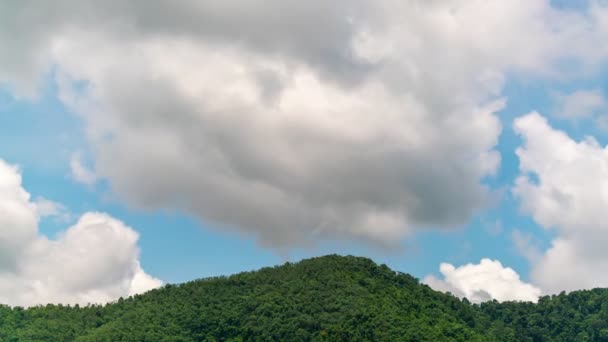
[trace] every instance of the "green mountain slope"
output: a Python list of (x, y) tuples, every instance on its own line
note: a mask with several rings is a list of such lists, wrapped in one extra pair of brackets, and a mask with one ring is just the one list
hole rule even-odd
[(540, 304), (491, 302), (478, 306), (432, 290), (407, 274), (396, 273), (384, 265), (378, 266), (369, 259), (331, 255), (227, 277), (204, 279), (180, 285), (171, 285), (140, 295), (103, 306), (73, 307), (50, 305), (28, 309), (0, 307), (0, 341), (501, 341), (608, 341), (608, 292), (604, 290), (584, 291), (541, 299)]

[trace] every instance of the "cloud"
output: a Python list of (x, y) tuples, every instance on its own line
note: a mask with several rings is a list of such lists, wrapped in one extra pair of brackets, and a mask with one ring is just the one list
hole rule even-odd
[(438, 291), (449, 292), (459, 297), (465, 297), (474, 303), (478, 303), (491, 300), (504, 301), (529, 301), (536, 302), (541, 294), (541, 290), (533, 285), (521, 281), (519, 276), (513, 269), (503, 266), (499, 261), (487, 259), (482, 259), (479, 264), (468, 264), (458, 267), (445, 263), (440, 264), (440, 271), (444, 278), (439, 279), (431, 275), (426, 277), (423, 282)]
[(606, 100), (602, 93), (598, 88), (593, 90), (578, 90), (569, 94), (557, 94), (555, 97), (557, 104), (556, 116), (566, 119), (576, 119), (587, 118), (593, 116), (602, 110), (606, 108)]
[(39, 217), (53, 217), (63, 222), (67, 222), (71, 219), (71, 215), (69, 211), (65, 206), (60, 203), (52, 201), (42, 197), (37, 197), (34, 203), (36, 207), (36, 211)]
[(42, 217), (49, 216), (55, 216), (60, 215), (63, 211), (64, 213), (66, 209), (62, 204), (40, 197), (36, 199), (35, 203), (38, 214)]
[(0, 303), (28, 306), (49, 303), (101, 303), (148, 290), (160, 286), (163, 282), (146, 274), (139, 265), (138, 235), (135, 231), (107, 214), (99, 213), (86, 213), (72, 226), (66, 229), (56, 239), (49, 239), (38, 233), (38, 221), (41, 216), (57, 214), (59, 206), (47, 200), (31, 202), (30, 196), (22, 187), (19, 169), (0, 160), (0, 226), (3, 227), (0, 233)]
[[(464, 225), (473, 213), (483, 207), (487, 193), (479, 179), (494, 172), (500, 159), (493, 149), (501, 128), (494, 114), (505, 105), (500, 99), (458, 104), (450, 98), (439, 99), (428, 91), (449, 78), (445, 77), (420, 89), (403, 89), (403, 84), (393, 84), (386, 77), (397, 72), (415, 82), (396, 56), (386, 56), (388, 60), (377, 65), (369, 62), (368, 50), (375, 37), (359, 38), (363, 27), (330, 25), (326, 36), (337, 39), (326, 44), (299, 42), (296, 48), (281, 35), (267, 42), (277, 53), (269, 53), (253, 35), (244, 47), (232, 43), (237, 33), (221, 32), (222, 45), (207, 36), (214, 32), (191, 32), (189, 37), (146, 35), (150, 32), (136, 32), (134, 40), (122, 41), (112, 34), (86, 31), (63, 37), (53, 51), (65, 77), (90, 81), (89, 103), (77, 103), (78, 96), (69, 93), (64, 97), (88, 122), (98, 176), (109, 179), (114, 190), (130, 203), (148, 209), (178, 208), (219, 226), (254, 234), (262, 244), (277, 247), (312, 243), (319, 238), (352, 238), (381, 243), (394, 243), (417, 227)], [(342, 22), (344, 13), (331, 6), (331, 21)], [(292, 15), (299, 17), (315, 10), (307, 5)], [(290, 32), (287, 37), (297, 39), (305, 33)], [(313, 60), (311, 52), (327, 59)], [(343, 74), (337, 70), (347, 67), (351, 69)], [(142, 13), (134, 12), (125, 14), (136, 17)], [(355, 17), (354, 22), (372, 19)], [(298, 45), (306, 46), (306, 54)]]
[(516, 151), (520, 161), (520, 175), (517, 179), (513, 191), (521, 202), (521, 207), (524, 212), (530, 214), (537, 223), (556, 234), (551, 246), (533, 262), (531, 276), (534, 283), (542, 287), (545, 292), (554, 293), (563, 290), (573, 290), (608, 286), (608, 276), (604, 271), (608, 265), (608, 254), (605, 247), (608, 242), (608, 225), (604, 224), (605, 209), (608, 205), (608, 149), (600, 146), (594, 138), (588, 137), (581, 141), (574, 141), (565, 133), (550, 127), (546, 119), (537, 113), (531, 113), (517, 119), (514, 124), (515, 130), (523, 138), (523, 145)]
[(82, 157), (82, 153), (73, 153), (70, 159), (70, 169), (72, 177), (75, 181), (83, 184), (90, 185), (97, 183), (97, 176), (94, 171), (90, 170), (88, 167), (83, 164)]
[(64, 0), (51, 3), (24, 1), (2, 10), (0, 31), (18, 39), (0, 53), (0, 64), (13, 66), (0, 71), (0, 78), (25, 94), (33, 92), (38, 76), (53, 64), (63, 101), (84, 120), (97, 177), (108, 179), (114, 193), (131, 205), (147, 209), (172, 208), (194, 215), (220, 229), (232, 229), (254, 235), (263, 245), (279, 248), (311, 244), (324, 237), (360, 240), (392, 245), (418, 228), (461, 226), (486, 205), (488, 192), (480, 181), (495, 172), (501, 159), (494, 149), (502, 127), (495, 114), (506, 105), (500, 95), (507, 73), (550, 76), (563, 73), (563, 60), (573, 60), (587, 70), (606, 56), (600, 44), (589, 44), (587, 36), (603, 42), (606, 8), (596, 3), (585, 13), (555, 10), (547, 1), (346, 1), (244, 1), (237, 5), (219, 1), (103, 2)]

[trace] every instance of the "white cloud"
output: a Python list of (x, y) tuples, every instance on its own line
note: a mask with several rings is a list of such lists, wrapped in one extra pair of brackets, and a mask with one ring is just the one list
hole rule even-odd
[(90, 170), (88, 167), (83, 164), (82, 158), (82, 154), (79, 152), (72, 154), (70, 161), (70, 167), (72, 178), (76, 181), (83, 184), (90, 185), (97, 183), (97, 177), (94, 171)]
[(66, 222), (70, 221), (71, 217), (70, 213), (66, 207), (60, 203), (52, 201), (42, 197), (37, 197), (34, 203), (36, 207), (36, 211), (39, 217), (53, 217), (57, 219), (62, 222)]
[(593, 116), (602, 110), (606, 110), (606, 100), (602, 93), (598, 88), (593, 90), (580, 90), (567, 94), (556, 94), (555, 97), (557, 104), (556, 116), (567, 119), (579, 119)]
[(157, 1), (153, 7), (146, 2), (60, 0), (52, 3), (23, 1), (2, 10), (0, 31), (13, 40), (0, 54), (1, 78), (26, 94), (45, 67), (52, 64), (61, 86), (62, 99), (84, 119), (95, 167), (95, 176), (74, 159), (74, 178), (92, 181), (97, 177), (108, 179), (113, 191), (129, 203), (146, 209), (171, 208), (187, 212), (222, 228), (252, 233), (262, 244), (278, 247), (312, 243), (323, 237), (354, 239), (393, 244), (416, 228), (461, 226), (486, 205), (487, 191), (480, 180), (496, 171), (501, 158), (494, 149), (502, 127), (495, 114), (505, 106), (500, 96), (506, 75), (564, 76), (563, 60), (571, 60), (582, 67), (565, 76), (579, 75), (605, 59), (607, 49), (596, 43), (606, 41), (608, 8), (594, 1), (587, 13), (555, 10), (546, 0), (485, 1), (378, 1), (374, 0), (285, 2), (252, 0), (237, 4), (223, 1)]
[(48, 239), (38, 233), (38, 221), (39, 217), (60, 212), (58, 204), (47, 200), (40, 200), (35, 203), (30, 201), (30, 195), (22, 188), (20, 175), (18, 169), (0, 160), (0, 245), (0, 302), (11, 305), (30, 305), (50, 303), (97, 303), (109, 301), (160, 286), (162, 282), (146, 274), (141, 268), (138, 260), (139, 252), (137, 245), (138, 234), (132, 229), (106, 214), (98, 213), (86, 213), (75, 224), (64, 231), (55, 239)]
[(138, 261), (136, 266), (132, 278), (129, 284), (129, 289), (127, 295), (130, 296), (143, 293), (148, 291), (152, 289), (160, 287), (163, 283), (162, 281), (144, 272)]
[(533, 285), (521, 281), (520, 277), (513, 269), (503, 266), (499, 261), (487, 259), (482, 259), (479, 264), (468, 264), (458, 267), (445, 263), (440, 264), (440, 271), (444, 279), (439, 279), (431, 275), (427, 277), (422, 281), (437, 291), (450, 292), (459, 297), (465, 297), (471, 301), (477, 303), (490, 300), (505, 301), (529, 301), (536, 302), (541, 294), (541, 290)]
[(532, 216), (536, 222), (546, 228), (554, 231), (556, 235), (550, 248), (534, 261), (531, 275), (534, 283), (542, 287), (545, 292), (552, 293), (561, 291), (608, 286), (608, 275), (604, 271), (608, 266), (608, 253), (605, 247), (608, 242), (608, 226), (605, 222), (605, 215), (608, 204), (608, 149), (600, 146), (594, 138), (588, 137), (578, 142), (571, 139), (566, 133), (556, 130), (549, 126), (548, 121), (536, 112), (516, 119), (514, 126), (516, 131), (523, 139), (524, 143), (517, 151), (520, 161), (521, 175), (517, 178), (514, 190), (515, 195), (520, 199), (522, 210)]
[(0, 265), (14, 265), (15, 261), (15, 256), (19, 251), (23, 250), (30, 241), (36, 238), (37, 232), (37, 228), (38, 216), (35, 204), (30, 202), (30, 196), (21, 186), (21, 177), (17, 168), (0, 161), (0, 227), (4, 227), (0, 231)]
[(35, 202), (37, 212), (41, 217), (50, 216), (55, 216), (59, 215), (67, 209), (61, 204), (41, 197), (38, 197)]

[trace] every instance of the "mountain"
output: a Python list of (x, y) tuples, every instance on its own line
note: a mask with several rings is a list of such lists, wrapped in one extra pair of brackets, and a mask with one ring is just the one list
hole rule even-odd
[(436, 292), (409, 275), (393, 271), (366, 258), (331, 255), (225, 277), (209, 278), (165, 287), (106, 305), (75, 306), (49, 305), (26, 309), (0, 306), (0, 341), (608, 341), (608, 290), (592, 290), (541, 298), (538, 304), (491, 302), (475, 305), (448, 294)]

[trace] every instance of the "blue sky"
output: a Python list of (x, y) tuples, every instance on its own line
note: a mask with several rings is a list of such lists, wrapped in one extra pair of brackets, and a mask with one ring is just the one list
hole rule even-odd
[[(158, 9), (144, 6), (105, 6), (86, 1), (74, 9), (81, 17), (39, 5), (28, 15), (24, 8), (11, 8), (15, 17), (33, 21), (28, 30), (10, 21), (0, 25), (0, 36), (16, 46), (13, 52), (0, 55), (0, 157), (8, 165), (17, 165), (22, 182), (18, 186), (31, 194), (31, 203), (45, 199), (55, 203), (53, 214), (37, 212), (39, 233), (51, 241), (63, 241), (69, 227), (87, 226), (79, 218), (87, 212), (107, 213), (107, 227), (120, 222), (138, 232), (139, 240), (128, 245), (132, 252), (120, 267), (131, 287), (137, 273), (156, 278), (141, 289), (216, 275), (224, 275), (331, 253), (366, 256), (424, 280), (433, 287), (477, 300), (480, 291), (496, 299), (534, 300), (539, 294), (608, 285), (597, 267), (608, 266), (608, 255), (589, 261), (583, 247), (608, 236), (607, 227), (591, 220), (608, 202), (603, 190), (603, 163), (608, 164), (601, 147), (608, 144), (607, 53), (600, 49), (608, 7), (600, 1), (463, 2), (455, 0), (439, 5), (417, 4), (419, 18), (403, 21), (409, 5), (365, 2), (347, 9), (340, 1), (317, 14), (322, 5), (314, 1), (302, 8), (285, 8), (271, 1), (264, 13), (244, 7), (239, 11), (210, 2), (195, 10), (187, 0), (164, 21), (155, 16)], [(551, 267), (588, 260), (590, 267), (577, 282), (560, 285), (561, 274)], [(580, 181), (578, 165), (584, 165), (598, 178), (596, 186)], [(273, 12), (290, 14), (297, 23), (264, 21)], [(50, 10), (48, 33), (32, 24), (46, 10)], [(494, 173), (484, 167), (490, 150), (501, 156)], [(103, 301), (132, 290), (116, 287), (104, 297), (77, 297)], [(194, 15), (201, 21), (210, 20), (218, 27), (197, 26), (179, 16)], [(95, 177), (83, 180), (74, 170), (75, 161)], [(23, 45), (7, 38), (18, 31), (29, 38)], [(79, 301), (59, 294), (37, 300)], [(528, 162), (520, 173), (519, 149)], [(99, 13), (98, 19), (82, 20), (91, 10)], [(503, 98), (507, 104), (487, 107)], [(318, 19), (319, 29), (308, 25)], [(229, 28), (237, 20), (243, 27)]]

